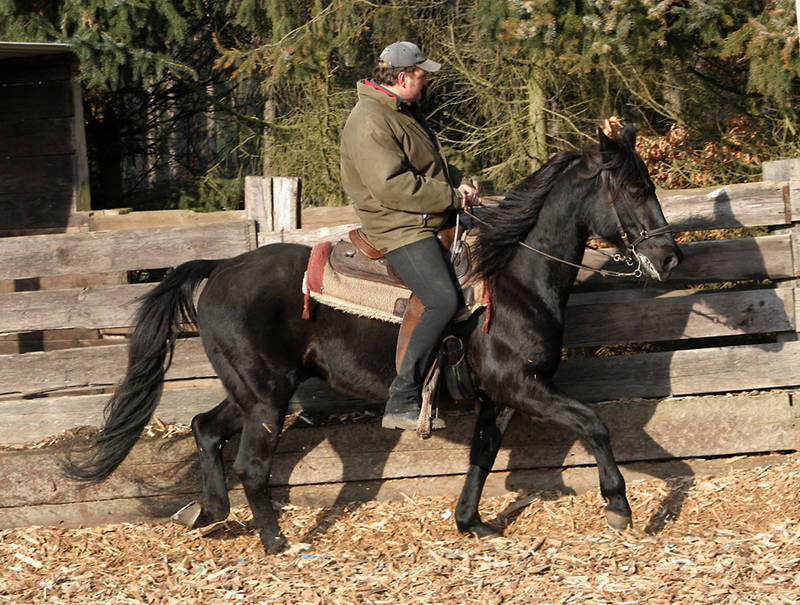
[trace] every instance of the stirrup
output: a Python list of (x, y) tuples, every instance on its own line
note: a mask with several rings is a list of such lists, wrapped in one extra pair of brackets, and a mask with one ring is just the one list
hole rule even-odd
[[(432, 404), (434, 395), (437, 394), (437, 390), (443, 359), (442, 354), (437, 354), (431, 367), (423, 383), (421, 408), (416, 429), (418, 436), (422, 439), (430, 438), (432, 430), (434, 429), (434, 422), (432, 418)], [(439, 420), (443, 425), (443, 421), (437, 417), (436, 420)]]
[[(405, 412), (400, 412), (384, 414), (381, 423), (382, 428), (390, 429), (413, 430), (417, 430), (420, 419), (419, 413), (415, 410)], [(438, 430), (446, 428), (445, 420), (435, 417), (430, 419), (430, 425), (432, 430)]]

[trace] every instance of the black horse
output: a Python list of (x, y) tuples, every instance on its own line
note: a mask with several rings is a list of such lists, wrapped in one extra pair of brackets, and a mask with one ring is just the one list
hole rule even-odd
[[(265, 549), (274, 553), (285, 546), (269, 496), (270, 467), (290, 399), (301, 381), (313, 376), (321, 377), (338, 389), (371, 400), (385, 400), (393, 376), (397, 326), (383, 322), (357, 317), (311, 302), (311, 319), (302, 319), (303, 299), (301, 284), (311, 249), (303, 245), (275, 244), (230, 259), (193, 261), (180, 265), (143, 299), (130, 342), (127, 373), (107, 405), (105, 426), (86, 451), (67, 463), (66, 472), (78, 479), (95, 481), (107, 478), (128, 454), (156, 407), (180, 322), (196, 322), (206, 352), (228, 394), (213, 410), (198, 415), (191, 421), (202, 468), (204, 496), (191, 520), (195, 528), (227, 518), (229, 506), (221, 449), (234, 434), (242, 432), (234, 467), (241, 480)], [(560, 360), (565, 306), (589, 234), (596, 234), (622, 247), (647, 276), (663, 281), (680, 261), (680, 253), (667, 226), (646, 167), (634, 149), (635, 135), (630, 127), (613, 139), (599, 132), (599, 143), (577, 151), (559, 153), (507, 195), (499, 206), (485, 210), (479, 228), (476, 273), (490, 280), (491, 322), (486, 333), (480, 315), (456, 327), (467, 340), (468, 357), (481, 403), (472, 440), (469, 468), (455, 514), (458, 530), (483, 537), (496, 531), (481, 521), (477, 504), (514, 410), (553, 422), (577, 433), (596, 457), (608, 524), (618, 529), (630, 525), (631, 514), (624, 483), (611, 450), (608, 431), (593, 409), (559, 392), (550, 381)], [(195, 310), (193, 296), (197, 285), (208, 278)]]

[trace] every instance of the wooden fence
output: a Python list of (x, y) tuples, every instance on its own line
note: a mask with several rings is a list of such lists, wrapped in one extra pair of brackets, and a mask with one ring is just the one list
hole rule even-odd
[[(800, 383), (798, 328), (800, 259), (800, 181), (792, 180), (659, 193), (666, 216), (677, 231), (760, 227), (759, 236), (695, 241), (681, 244), (685, 259), (668, 283), (612, 280), (581, 271), (568, 311), (565, 345), (570, 352), (556, 378), (565, 391), (587, 402), (593, 402), (611, 429), (614, 451), (621, 462), (669, 460), (657, 474), (692, 472), (686, 459), (793, 450), (800, 446), (799, 408), (796, 389)], [(26, 292), (0, 288), (0, 328), (2, 334), (83, 329), (114, 334), (130, 327), (134, 306), (129, 302), (154, 286), (149, 283), (127, 284), (115, 278), (93, 286), (31, 289), (61, 276), (120, 275), (128, 271), (173, 266), (190, 259), (229, 257), (275, 241), (310, 243), (342, 236), (349, 226), (293, 230), (291, 211), (288, 227), (270, 233), (281, 221), (268, 218), (276, 210), (271, 195), (262, 195), (265, 206), (245, 213), (221, 213), (201, 223), (0, 239), (0, 284), (25, 284)], [(307, 426), (301, 418), (282, 438), (272, 477), (278, 496), (319, 501), (400, 493), (455, 492), (466, 468), (473, 416), (448, 416), (448, 428), (425, 442), (409, 434), (381, 430), (376, 422)], [(0, 450), (0, 463), (7, 487), (0, 499), (0, 527), (59, 523), (74, 524), (164, 516), (196, 495), (200, 485), (191, 436), (183, 434), (169, 439), (143, 440), (109, 481), (93, 487), (78, 486), (59, 477), (54, 448), (22, 446)], [(100, 424), (108, 391), (125, 371), (125, 340), (106, 339), (84, 346), (0, 355), (0, 444), (28, 444), (77, 426)], [(537, 487), (569, 487), (565, 473), (538, 470), (592, 465), (593, 459), (574, 438), (541, 423), (516, 418), (500, 453), (489, 487), (518, 490), (537, 478)], [(157, 416), (162, 423), (188, 422), (193, 414), (217, 404), (224, 395), (197, 337), (180, 339)], [(381, 407), (333, 393), (319, 382), (305, 383), (293, 400), (293, 410), (341, 412), (354, 404), (379, 413)], [(284, 183), (249, 183), (260, 191), (293, 190)], [(584, 263), (603, 267), (608, 258), (588, 251)], [(602, 355), (583, 355), (602, 346)]]

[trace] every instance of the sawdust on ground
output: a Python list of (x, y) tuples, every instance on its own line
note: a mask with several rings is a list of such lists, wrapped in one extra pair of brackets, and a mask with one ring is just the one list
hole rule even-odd
[[(70, 530), (38, 527), (0, 531), (0, 603), (307, 603), (312, 604), (393, 603), (796, 603), (800, 601), (800, 457), (792, 454), (783, 463), (713, 476), (635, 482), (627, 486), (637, 528), (619, 533), (606, 528), (602, 515), (602, 499), (597, 489), (576, 497), (533, 492), (483, 500), (483, 517), (507, 525), (504, 537), (481, 541), (457, 534), (453, 518), (454, 498), (436, 497), (396, 502), (371, 502), (324, 508), (282, 506), (279, 520), (293, 547), (278, 556), (265, 556), (246, 509), (237, 509), (227, 521), (203, 530), (188, 530), (173, 524), (139, 523)], [(648, 524), (664, 526), (657, 534), (642, 531)], [(671, 501), (665, 496), (678, 492), (684, 497)]]

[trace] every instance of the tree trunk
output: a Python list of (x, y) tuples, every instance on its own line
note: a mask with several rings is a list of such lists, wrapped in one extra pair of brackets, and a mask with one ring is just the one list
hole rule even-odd
[(272, 83), (265, 84), (263, 120), (266, 124), (263, 129), (262, 142), (262, 176), (272, 176), (273, 170), (272, 158), (274, 151), (271, 129), (271, 125), (274, 121), (276, 116), (275, 100), (274, 99), (275, 89)]
[(545, 71), (540, 62), (534, 61), (531, 66), (527, 83), (528, 101), (528, 121), (530, 148), (530, 168), (532, 173), (547, 161), (547, 129), (545, 79)]
[(670, 66), (666, 66), (663, 71), (663, 85), (662, 92), (664, 99), (664, 103), (665, 107), (669, 113), (669, 117), (674, 120), (678, 120), (681, 114), (682, 106), (682, 96), (681, 91), (677, 83), (679, 80), (674, 69)]

